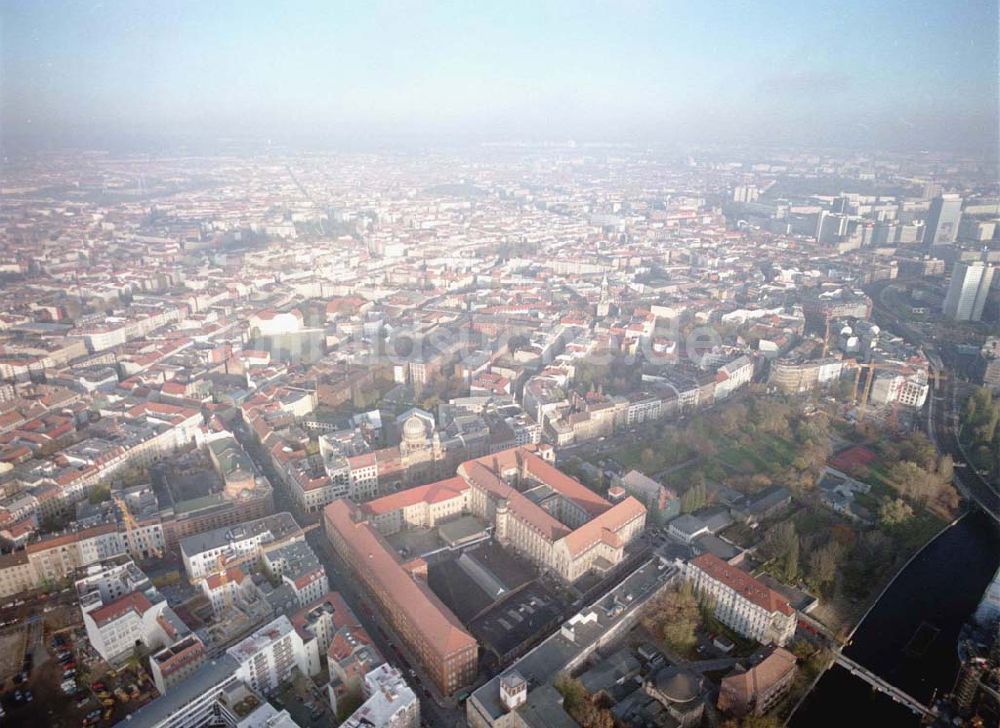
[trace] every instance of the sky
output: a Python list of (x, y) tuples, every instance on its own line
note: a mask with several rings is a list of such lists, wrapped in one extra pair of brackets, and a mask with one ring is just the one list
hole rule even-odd
[(80, 145), (112, 139), (197, 139), (256, 138), (324, 144), (341, 140), (620, 141), (821, 146), (994, 152), (997, 138), (998, 3), (956, 0), (729, 2), (586, 2), (500, 1), (434, 2), (295, 2), (144, 0), (1, 0), (0, 5), (0, 141)]

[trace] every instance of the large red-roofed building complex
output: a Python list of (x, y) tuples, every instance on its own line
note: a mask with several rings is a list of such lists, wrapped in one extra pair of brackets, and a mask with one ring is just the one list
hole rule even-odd
[(478, 644), (458, 619), (432, 591), (420, 575), (426, 572), (426, 565), (401, 562), (395, 550), (388, 544), (362, 511), (347, 500), (340, 499), (327, 506), (324, 511), (325, 531), (334, 548), (369, 589), (385, 616), (416, 655), (438, 688), (447, 695), (474, 681), (477, 672)]
[(638, 500), (629, 496), (614, 506), (596, 493), (556, 468), (546, 457), (551, 450), (525, 446), (510, 449), (462, 463), (455, 477), (395, 493), (362, 505), (361, 509), (384, 536), (408, 527), (431, 527), (463, 513), (471, 514), (494, 526), (498, 542), (571, 583), (591, 571), (607, 571), (624, 559), (624, 548), (644, 529), (646, 509)]

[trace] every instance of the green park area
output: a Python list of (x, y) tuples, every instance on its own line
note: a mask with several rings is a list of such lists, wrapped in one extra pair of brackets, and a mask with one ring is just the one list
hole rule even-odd
[[(891, 432), (843, 420), (835, 403), (762, 395), (751, 401), (735, 402), (693, 416), (683, 425), (664, 424), (643, 429), (633, 443), (605, 455), (627, 470), (634, 468), (661, 481), (680, 495), (683, 511), (689, 512), (712, 503), (717, 484), (750, 495), (775, 484), (789, 488), (793, 501), (789, 508), (757, 524), (736, 523), (721, 534), (743, 548), (751, 550), (758, 574), (767, 573), (782, 582), (799, 587), (821, 598), (817, 615), (835, 630), (852, 623), (905, 561), (959, 511), (960, 501), (952, 484), (953, 464), (949, 456), (941, 456), (921, 432)], [(871, 516), (865, 521), (832, 511), (824, 502), (818, 485), (827, 466), (871, 486), (870, 493), (857, 492), (857, 503)]]

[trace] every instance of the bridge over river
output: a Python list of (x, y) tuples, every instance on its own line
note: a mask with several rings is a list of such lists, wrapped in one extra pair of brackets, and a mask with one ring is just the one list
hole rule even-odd
[(921, 717), (932, 718), (936, 715), (935, 711), (900, 689), (894, 686), (868, 669), (846, 656), (841, 651), (836, 652), (835, 662), (876, 689), (892, 698), (896, 702), (902, 704)]

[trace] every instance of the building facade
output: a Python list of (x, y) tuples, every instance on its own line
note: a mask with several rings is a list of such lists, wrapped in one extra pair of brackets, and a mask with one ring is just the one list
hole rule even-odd
[(426, 564), (421, 560), (403, 563), (364, 513), (348, 501), (339, 500), (327, 506), (324, 512), (324, 522), (327, 536), (334, 548), (366, 586), (388, 620), (416, 655), (439, 689), (448, 695), (474, 680), (478, 669), (478, 645), (458, 619), (437, 597), (423, 579), (421, 572), (426, 573)]
[(742, 635), (764, 644), (787, 645), (794, 635), (797, 621), (795, 612), (786, 599), (745, 572), (728, 564), (711, 553), (705, 553), (688, 562), (685, 567), (685, 575), (700, 594), (711, 597), (714, 601), (714, 615), (722, 622)]

